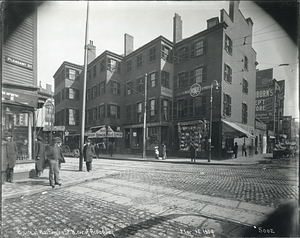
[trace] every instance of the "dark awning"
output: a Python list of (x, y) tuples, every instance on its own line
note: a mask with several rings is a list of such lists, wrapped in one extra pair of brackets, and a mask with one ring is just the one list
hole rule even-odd
[(238, 138), (242, 137), (252, 138), (256, 137), (249, 132), (244, 129), (235, 123), (222, 120), (223, 124), (222, 129), (222, 133), (224, 138)]

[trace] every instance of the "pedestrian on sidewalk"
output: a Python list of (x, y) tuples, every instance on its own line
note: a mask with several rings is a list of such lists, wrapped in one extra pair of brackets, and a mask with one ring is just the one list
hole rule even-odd
[(247, 158), (247, 152), (246, 148), (245, 143), (243, 143), (242, 148), (242, 156), (244, 156), (244, 153)]
[(47, 159), (49, 163), (49, 177), (50, 187), (51, 185), (54, 189), (56, 184), (57, 185), (61, 186), (59, 175), (59, 160), (61, 160), (62, 153), (61, 152), (61, 146), (62, 142), (61, 138), (57, 137), (56, 136), (53, 140), (53, 144), (46, 153)]
[(166, 142), (163, 142), (162, 145), (162, 158), (164, 161), (167, 157), (167, 151)]
[(109, 144), (108, 148), (109, 146), (109, 153), (112, 157), (113, 153), (114, 147), (114, 142), (113, 144), (110, 140)]
[(235, 144), (233, 148), (233, 153), (234, 151), (235, 158), (237, 158), (238, 150), (238, 145), (236, 141)]
[(87, 142), (84, 146), (83, 152), (84, 158), (85, 163), (86, 161), (86, 166), (87, 172), (93, 171), (92, 170), (92, 165), (93, 157), (95, 153), (94, 147), (95, 146), (91, 145), (91, 140), (89, 139), (87, 139)]
[(36, 176), (39, 177), (42, 175), (45, 165), (45, 146), (43, 142), (43, 140), (39, 135), (36, 140), (35, 156), (36, 164), (35, 168), (36, 172)]
[(5, 177), (3, 181), (4, 183), (4, 181), (13, 183), (14, 168), (16, 163), (18, 150), (17, 151), (17, 146), (15, 142), (13, 141), (13, 137), (11, 133), (12, 132), (5, 132), (5, 140), (3, 145), (5, 148), (5, 153), (3, 157), (2, 156), (2, 160), (4, 160), (4, 166), (6, 166), (2, 169), (5, 170), (5, 174), (4, 175)]
[(194, 144), (191, 144), (190, 147), (191, 156), (191, 160), (192, 162), (196, 162), (196, 149)]

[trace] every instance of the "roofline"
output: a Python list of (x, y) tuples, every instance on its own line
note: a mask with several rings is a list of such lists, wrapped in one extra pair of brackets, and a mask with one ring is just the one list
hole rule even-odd
[(62, 71), (60, 70), (66, 66), (66, 65), (69, 66), (77, 68), (83, 69), (83, 67), (84, 66), (80, 65), (66, 61), (63, 61), (63, 62), (57, 70), (53, 76), (55, 78), (59, 71)]

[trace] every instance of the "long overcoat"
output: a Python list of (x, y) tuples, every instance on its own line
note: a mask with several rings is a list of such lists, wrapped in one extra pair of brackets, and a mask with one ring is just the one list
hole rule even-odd
[(83, 152), (84, 157), (84, 161), (88, 162), (92, 162), (93, 161), (93, 157), (95, 152), (94, 150), (94, 146), (92, 145), (87, 145), (87, 143), (84, 147)]
[(1, 155), (2, 154), (1, 158), (2, 166), (2, 172), (5, 171), (6, 171), (8, 165), (8, 161), (7, 156), (6, 147), (7, 141), (3, 140), (2, 141), (2, 149), (1, 153), (2, 151)]
[(17, 146), (15, 142), (14, 141), (10, 141), (6, 143), (6, 151), (9, 167), (10, 168), (14, 168), (16, 162), (17, 156)]
[(36, 143), (35, 153), (36, 165), (37, 170), (43, 170), (45, 166), (45, 146), (42, 141), (38, 140)]

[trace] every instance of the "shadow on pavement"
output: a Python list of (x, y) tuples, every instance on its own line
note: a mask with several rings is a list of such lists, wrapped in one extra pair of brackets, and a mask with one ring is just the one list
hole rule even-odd
[[(117, 231), (113, 233), (109, 231), (104, 237), (105, 238), (118, 237), (124, 237), (133, 236), (140, 230), (147, 230), (154, 226), (164, 222), (167, 221), (175, 219), (180, 217), (193, 216), (208, 217), (204, 216), (195, 214), (172, 214), (168, 215), (162, 216), (157, 216), (142, 222), (128, 226)], [(192, 233), (189, 235), (200, 235), (200, 237), (218, 237), (227, 238), (227, 237), (219, 234), (215, 231), (212, 229), (207, 229), (200, 227), (194, 228), (196, 227), (189, 227), (187, 224), (187, 227), (183, 229), (178, 228), (178, 237), (181, 235), (187, 235), (186, 231), (187, 232)]]

